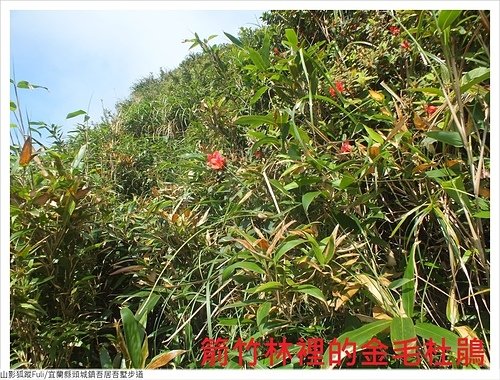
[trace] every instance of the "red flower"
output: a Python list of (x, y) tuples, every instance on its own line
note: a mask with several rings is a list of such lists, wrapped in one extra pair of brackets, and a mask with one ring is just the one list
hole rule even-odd
[(341, 153), (350, 153), (353, 147), (350, 144), (348, 140), (344, 140), (342, 143), (341, 149)]
[(342, 81), (336, 81), (335, 84), (337, 91), (341, 93), (344, 92), (345, 88), (344, 90), (344, 85)]
[(226, 161), (226, 159), (221, 155), (219, 151), (215, 151), (211, 154), (207, 154), (207, 163), (210, 168), (214, 170), (220, 170), (224, 168)]
[(273, 51), (275, 56), (279, 56), (280, 54), (280, 52), (278, 48), (276, 47), (274, 47)]
[(402, 45), (400, 45), (402, 49), (406, 50), (410, 50), (411, 46), (409, 42), (406, 40), (405, 40), (400, 44)]
[(428, 117), (429, 117), (434, 113), (436, 112), (437, 108), (436, 106), (432, 105), (427, 105), (424, 107), (426, 114), (427, 112)]
[(336, 81), (335, 83), (335, 87), (336, 88), (332, 87), (329, 88), (329, 92), (332, 97), (335, 97), (336, 95), (336, 91), (340, 93), (344, 92), (345, 90), (344, 85), (342, 81)]
[(399, 35), (400, 32), (400, 28), (396, 26), (393, 25), (389, 27), (389, 30), (391, 34), (395, 36)]
[(254, 153), (254, 157), (258, 159), (262, 159), (263, 157), (263, 152), (260, 150), (256, 150)]

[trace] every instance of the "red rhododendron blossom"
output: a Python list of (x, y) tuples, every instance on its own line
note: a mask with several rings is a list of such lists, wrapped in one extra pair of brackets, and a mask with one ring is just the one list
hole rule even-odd
[(389, 27), (389, 30), (391, 34), (395, 36), (399, 35), (400, 31), (400, 28), (396, 26), (393, 26), (393, 25)]
[(344, 140), (342, 143), (341, 149), (341, 153), (350, 153), (353, 147), (350, 144), (348, 140)]
[(263, 152), (260, 150), (256, 150), (254, 153), (254, 157), (258, 159), (264, 158), (263, 157)]
[(345, 91), (344, 85), (342, 81), (336, 81), (335, 83), (335, 87), (331, 87), (329, 88), (329, 92), (332, 97), (335, 97), (337, 92), (341, 93)]
[(335, 85), (338, 92), (342, 93), (343, 92), (345, 91), (343, 82), (339, 81), (336, 81)]
[(437, 108), (436, 106), (432, 105), (426, 105), (425, 108), (425, 110), (428, 116), (430, 116), (434, 113), (436, 112)]
[(221, 155), (219, 151), (215, 151), (211, 154), (207, 154), (207, 163), (210, 168), (216, 170), (221, 170), (225, 167), (226, 159)]
[(409, 42), (406, 40), (404, 40), (401, 44), (401, 48), (406, 50), (410, 50), (411, 46)]

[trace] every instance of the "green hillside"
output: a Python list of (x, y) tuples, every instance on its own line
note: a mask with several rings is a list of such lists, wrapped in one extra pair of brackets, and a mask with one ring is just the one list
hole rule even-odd
[[(17, 368), (279, 368), (346, 367), (367, 368), (364, 349), (386, 347), (385, 364), (373, 364), (373, 368), (489, 367), (490, 315), (490, 85), (490, 27), (488, 11), (287, 11), (264, 12), (260, 29), (241, 29), (237, 36), (226, 34), (228, 44), (212, 45), (210, 36), (186, 36), (199, 53), (192, 53), (177, 68), (137, 80), (127, 98), (97, 124), (90, 124), (83, 111), (67, 116), (85, 119), (65, 141), (58, 126), (28, 125), (18, 107), (27, 88), (36, 89), (27, 82), (13, 82), (20, 96), (11, 101), (11, 110), (17, 117), (18, 135), (32, 136), (11, 145), (11, 366)], [(36, 132), (44, 128), (51, 133), (50, 147), (39, 145)], [(284, 339), (291, 344), (289, 357), (282, 351)]]

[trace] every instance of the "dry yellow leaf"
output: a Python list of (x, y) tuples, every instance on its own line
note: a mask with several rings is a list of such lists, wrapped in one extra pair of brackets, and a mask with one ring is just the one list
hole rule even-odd
[(344, 288), (341, 292), (336, 292), (336, 296), (338, 297), (335, 302), (335, 310), (337, 311), (343, 304), (349, 300), (358, 292), (361, 287), (359, 284), (354, 284), (350, 283), (349, 285)]
[(377, 91), (371, 90), (369, 90), (369, 94), (371, 98), (378, 102), (382, 102), (384, 99), (385, 98), (383, 93)]
[(432, 167), (436, 164), (433, 163), (424, 163), (417, 166), (413, 169), (413, 173), (420, 172), (418, 173), (423, 172)]
[(378, 320), (384, 319), (389, 320), (390, 320), (394, 319), (387, 314), (386, 314), (384, 310), (378, 306), (374, 306), (372, 313), (373, 317)]
[(30, 162), (33, 157), (33, 150), (32, 141), (31, 137), (27, 137), (27, 138), (24, 143), (21, 153), (19, 161), (20, 166), (25, 166)]
[(462, 161), (457, 159), (453, 159), (451, 160), (446, 160), (445, 162), (445, 166), (448, 167), (452, 167), (458, 164), (459, 163), (463, 162)]
[(380, 153), (380, 144), (378, 143), (374, 143), (369, 149), (369, 157), (373, 159), (373, 158), (377, 157)]
[(380, 109), (381, 113), (387, 116), (391, 117), (393, 116), (391, 112), (385, 107), (384, 107)]
[(416, 129), (421, 130), (427, 130), (429, 126), (427, 122), (416, 113), (414, 113), (413, 121), (416, 128)]
[(480, 196), (484, 197), (485, 198), (490, 198), (490, 189), (484, 187), (480, 187), (478, 192)]

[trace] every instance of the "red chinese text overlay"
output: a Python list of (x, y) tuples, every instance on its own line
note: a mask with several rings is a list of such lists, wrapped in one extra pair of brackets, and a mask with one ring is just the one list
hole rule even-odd
[[(225, 367), (228, 363), (229, 351), (236, 353), (239, 366), (243, 366), (245, 361), (249, 367), (255, 367), (259, 360), (269, 359), (269, 367), (288, 364), (293, 357), (297, 357), (300, 366), (337, 366), (352, 367), (358, 363), (363, 367), (387, 367), (391, 358), (394, 362), (399, 359), (404, 367), (419, 367), (424, 360), (431, 367), (467, 366), (473, 364), (484, 367), (485, 355), (483, 342), (476, 338), (458, 338), (456, 357), (451, 357), (451, 348), (443, 338), (438, 343), (431, 338), (425, 341), (423, 346), (419, 346), (416, 338), (406, 340), (394, 341), (392, 351), (376, 337), (359, 346), (348, 338), (340, 342), (335, 338), (327, 343), (321, 338), (300, 339), (295, 343), (290, 342), (284, 337), (278, 340), (272, 337), (261, 343), (256, 341), (252, 338), (247, 343), (240, 338), (230, 347), (227, 339), (219, 338), (213, 339), (205, 338), (201, 343), (202, 355), (202, 366), (216, 366)], [(357, 352), (362, 353), (358, 357)]]

